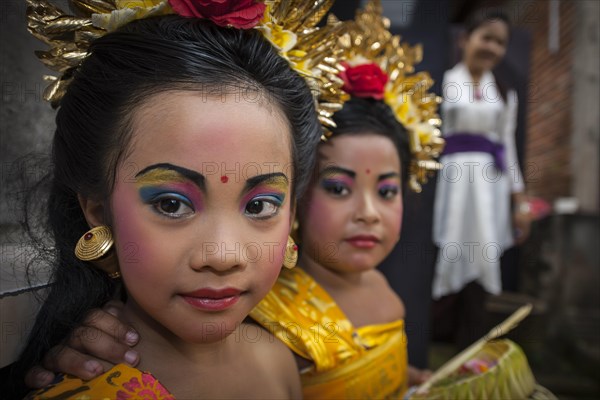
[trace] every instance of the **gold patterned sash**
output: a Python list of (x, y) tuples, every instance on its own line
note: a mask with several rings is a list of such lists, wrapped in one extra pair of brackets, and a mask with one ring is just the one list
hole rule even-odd
[(299, 356), (312, 361), (313, 367), (301, 374), (304, 398), (400, 398), (407, 388), (407, 364), (406, 339), (403, 320), (398, 320), (390, 323), (354, 328), (343, 312), (325, 290), (300, 268), (289, 270), (283, 270), (273, 289), (249, 315), (281, 340)]

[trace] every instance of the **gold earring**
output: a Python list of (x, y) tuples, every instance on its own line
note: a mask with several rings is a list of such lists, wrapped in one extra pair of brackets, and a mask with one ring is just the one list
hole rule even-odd
[(295, 267), (297, 262), (298, 256), (298, 247), (294, 241), (291, 236), (288, 236), (285, 253), (284, 255), (283, 266), (286, 268), (291, 269)]
[(117, 278), (121, 276), (118, 270), (118, 264), (114, 252), (109, 252), (112, 248), (114, 242), (110, 228), (107, 226), (99, 226), (88, 230), (79, 240), (75, 248), (75, 254), (77, 258), (83, 261), (89, 262), (96, 267), (106, 272), (112, 278)]
[(298, 219), (295, 219), (292, 225), (290, 235), (292, 239), (296, 242), (300, 243), (299, 236), (299, 223)]

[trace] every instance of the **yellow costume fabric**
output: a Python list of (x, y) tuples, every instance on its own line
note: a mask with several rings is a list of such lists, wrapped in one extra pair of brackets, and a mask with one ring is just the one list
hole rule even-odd
[(404, 331), (404, 321), (400, 320), (384, 324), (354, 328), (343, 312), (329, 295), (316, 281), (300, 268), (289, 270), (283, 269), (274, 287), (258, 306), (251, 312), (250, 316), (280, 339), (293, 351), (301, 357), (312, 361), (313, 366), (301, 373), (304, 398), (364, 399), (369, 398), (401, 398), (407, 388), (407, 366), (406, 337)]
[(120, 363), (107, 372), (89, 381), (84, 381), (76, 377), (65, 375), (59, 375), (56, 381), (47, 387), (31, 393), (25, 398), (39, 400), (62, 399), (84, 400), (101, 399), (119, 400), (138, 399), (171, 400), (176, 399), (149, 373), (147, 373)]

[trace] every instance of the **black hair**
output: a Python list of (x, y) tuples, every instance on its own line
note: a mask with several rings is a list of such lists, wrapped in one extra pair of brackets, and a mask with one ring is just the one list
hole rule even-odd
[[(471, 15), (465, 24), (465, 26), (467, 37), (471, 35), (478, 28), (487, 23), (494, 21), (500, 21), (506, 24), (509, 30), (509, 35), (510, 33), (511, 23), (509, 17), (504, 13), (500, 11), (491, 9), (493, 10), (482, 10)], [(508, 85), (501, 79), (499, 79), (498, 75), (492, 70), (497, 87), (504, 102), (506, 103), (509, 89)]]
[(353, 97), (344, 104), (343, 108), (334, 114), (333, 119), (337, 126), (336, 128), (332, 129), (332, 138), (347, 134), (362, 134), (366, 133), (384, 136), (392, 141), (398, 153), (401, 165), (402, 183), (406, 186), (410, 161), (410, 154), (407, 131), (402, 124), (398, 122), (391, 108), (382, 101), (370, 98), (359, 98)]
[(131, 112), (156, 94), (174, 90), (200, 91), (212, 95), (221, 95), (225, 92), (251, 90), (259, 92), (281, 110), (287, 120), (292, 136), (290, 141), (293, 167), (292, 194), (299, 197), (310, 179), (321, 132), (311, 92), (307, 84), (277, 52), (259, 31), (221, 28), (208, 21), (171, 15), (135, 21), (94, 41), (83, 64), (71, 73), (73, 78), (57, 112), (52, 155), (53, 169), (49, 180), (50, 192), (46, 209), (48, 228), (54, 240), (52, 283), (16, 368), (18, 376), (40, 361), (49, 350), (67, 337), (91, 309), (99, 307), (117, 294), (118, 285), (103, 272), (76, 258), (73, 252), (77, 241), (89, 229), (78, 201), (78, 195), (102, 201), (107, 200), (113, 188), (117, 165), (131, 144)]
[(474, 13), (470, 16), (465, 23), (465, 27), (467, 35), (470, 35), (473, 31), (477, 29), (483, 25), (492, 21), (498, 20), (504, 22), (510, 29), (511, 25), (510, 20), (506, 14), (500, 11), (496, 10), (485, 10)]

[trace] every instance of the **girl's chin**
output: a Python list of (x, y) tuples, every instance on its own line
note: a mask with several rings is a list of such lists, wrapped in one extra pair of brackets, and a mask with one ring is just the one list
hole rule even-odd
[(178, 336), (186, 342), (198, 344), (207, 344), (219, 342), (224, 340), (231, 336), (239, 336), (239, 328), (241, 321), (237, 324), (223, 321), (222, 323), (214, 322), (208, 322), (194, 326), (185, 327), (183, 331), (180, 331)]
[(350, 270), (354, 272), (363, 272), (375, 269), (382, 260), (381, 259), (370, 256), (361, 255), (357, 257), (352, 257), (347, 260), (344, 264), (347, 266), (346, 270)]

